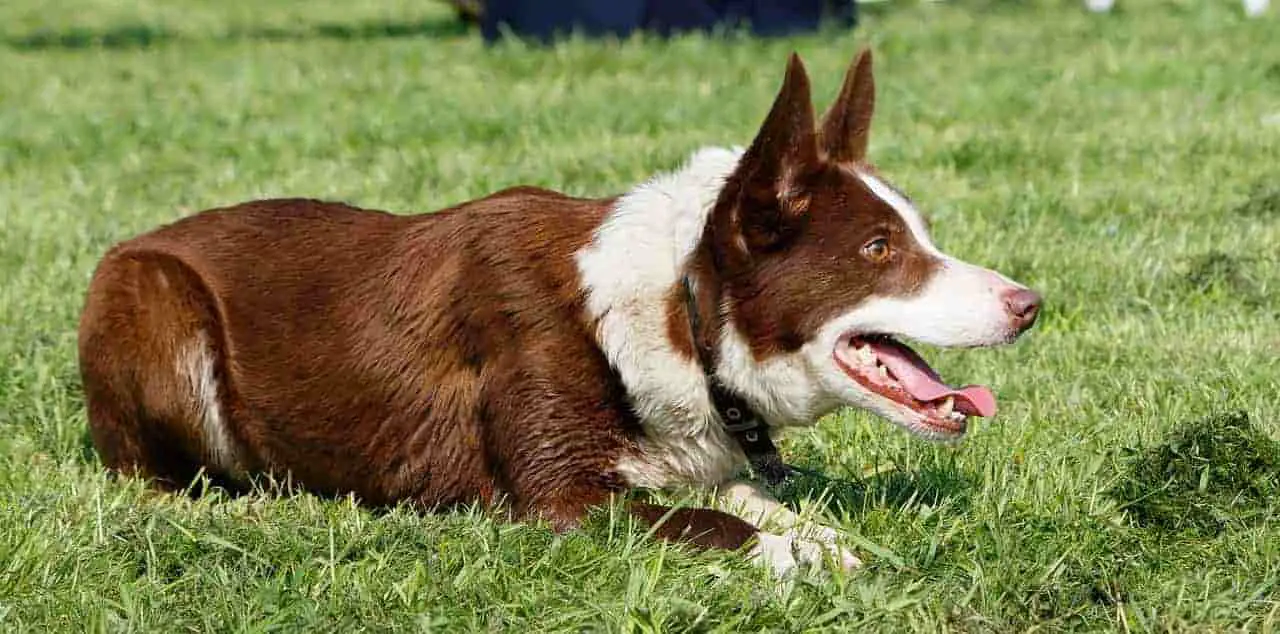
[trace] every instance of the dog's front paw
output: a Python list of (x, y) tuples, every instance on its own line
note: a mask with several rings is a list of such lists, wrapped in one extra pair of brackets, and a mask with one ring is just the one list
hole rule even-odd
[(853, 553), (838, 545), (835, 531), (825, 526), (807, 531), (792, 529), (781, 534), (761, 533), (757, 534), (757, 543), (750, 553), (753, 560), (761, 564), (767, 565), (779, 576), (784, 576), (799, 566), (815, 568), (821, 567), (828, 558), (846, 572), (861, 567), (862, 563)]

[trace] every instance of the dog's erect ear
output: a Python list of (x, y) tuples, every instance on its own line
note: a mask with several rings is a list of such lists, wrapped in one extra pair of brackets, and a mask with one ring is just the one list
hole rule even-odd
[(807, 210), (808, 198), (800, 188), (804, 178), (815, 170), (819, 162), (815, 124), (809, 81), (803, 64), (798, 55), (792, 52), (781, 88), (759, 132), (739, 163), (737, 174), (741, 180), (743, 203), (750, 203), (742, 209), (743, 230), (763, 230), (767, 233), (775, 233), (790, 219), (802, 214)]
[(824, 118), (822, 129), (822, 143), (830, 161), (842, 164), (851, 164), (863, 161), (867, 150), (871, 122), (874, 110), (875, 92), (871, 53), (869, 49), (863, 49), (848, 69), (839, 95)]

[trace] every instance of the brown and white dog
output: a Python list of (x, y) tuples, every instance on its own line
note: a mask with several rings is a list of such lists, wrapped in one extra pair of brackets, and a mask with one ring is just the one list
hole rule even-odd
[[(748, 480), (735, 480), (747, 457), (712, 393), (718, 388), (772, 428), (806, 426), (843, 405), (868, 409), (923, 437), (954, 440), (965, 433), (967, 416), (994, 414), (994, 397), (983, 387), (950, 388), (901, 339), (946, 346), (988, 346), (1011, 342), (1036, 321), (1038, 295), (990, 270), (947, 257), (934, 246), (918, 210), (864, 161), (875, 94), (869, 53), (864, 51), (849, 69), (842, 91), (818, 129), (802, 62), (792, 55), (780, 93), (748, 150), (699, 150), (684, 167), (611, 199), (580, 199), (537, 188), (517, 187), (429, 215), (404, 216), (311, 200), (265, 200), (202, 212), (124, 242), (109, 250), (93, 276), (80, 326), (79, 353), (93, 442), (109, 470), (145, 477), (164, 489), (185, 488), (201, 471), (234, 488), (257, 474), (276, 474), (317, 493), (352, 494), (371, 506), (407, 502), (425, 509), (502, 501), (515, 518), (544, 519), (560, 531), (576, 527), (589, 509), (628, 489), (688, 486), (717, 490), (726, 510), (672, 509), (635, 500), (628, 508), (663, 538), (708, 547), (743, 548), (780, 572), (833, 555), (846, 568), (858, 564), (830, 528), (806, 524)], [(767, 519), (780, 528), (771, 533), (756, 527)]]

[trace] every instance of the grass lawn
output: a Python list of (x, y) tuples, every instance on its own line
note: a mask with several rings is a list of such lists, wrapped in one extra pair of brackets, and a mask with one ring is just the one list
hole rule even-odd
[[(1280, 496), (1274, 464), (1217, 451), (1226, 438), (1169, 446), (1213, 416), (1242, 412), (1259, 448), (1280, 435), (1280, 13), (1246, 21), (1235, 2), (1126, 1), (1110, 16), (1087, 15), (1076, 2), (888, 2), (869, 8), (856, 32), (771, 41), (572, 42), (549, 49), (484, 46), (431, 1), (69, 0), (11, 0), (0, 10), (0, 631), (580, 631), (781, 631), (1274, 630), (1280, 627)], [(792, 48), (807, 60), (820, 111), (832, 98), (851, 55), (865, 42), (875, 47), (880, 95), (871, 153), (880, 168), (930, 212), (940, 247), (1029, 283), (1046, 294), (1048, 309), (1037, 329), (1012, 348), (977, 351), (923, 350), (947, 377), (993, 385), (1002, 410), (958, 447), (929, 446), (862, 412), (840, 413), (784, 440), (788, 460), (822, 473), (784, 490), (785, 499), (842, 527), (869, 565), (854, 574), (807, 578), (778, 589), (766, 573), (725, 554), (695, 554), (644, 539), (641, 531), (603, 515), (582, 532), (558, 536), (543, 527), (498, 524), (479, 512), (421, 516), (402, 510), (381, 514), (311, 496), (184, 499), (150, 496), (138, 483), (109, 481), (87, 442), (75, 355), (75, 329), (86, 283), (98, 258), (112, 243), (201, 208), (265, 196), (307, 195), (400, 211), (428, 211), (516, 183), (544, 185), (579, 194), (615, 193), (676, 164), (701, 144), (746, 144), (765, 114)], [(1190, 522), (1202, 508), (1171, 504), (1155, 521), (1133, 509), (1180, 486), (1198, 494), (1222, 493), (1209, 524)], [(1129, 470), (1144, 450), (1190, 460), (1190, 485), (1167, 469)]]

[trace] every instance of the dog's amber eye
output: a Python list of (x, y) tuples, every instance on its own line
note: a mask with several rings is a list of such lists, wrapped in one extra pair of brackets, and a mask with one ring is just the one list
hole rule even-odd
[(890, 250), (887, 238), (878, 238), (869, 242), (862, 247), (862, 254), (869, 260), (873, 262), (879, 263), (887, 260), (890, 254)]

